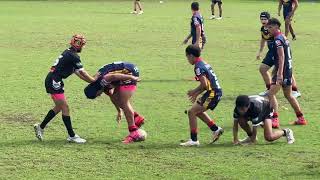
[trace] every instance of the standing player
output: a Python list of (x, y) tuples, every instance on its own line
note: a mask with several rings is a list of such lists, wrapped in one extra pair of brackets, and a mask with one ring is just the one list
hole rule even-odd
[[(259, 68), (259, 70), (261, 74), (266, 85), (267, 90), (258, 94), (262, 96), (267, 96), (271, 83), (271, 76), (269, 72), (269, 71), (274, 64), (275, 60), (274, 61), (273, 37), (268, 31), (267, 25), (268, 21), (270, 18), (270, 14), (267, 12), (261, 12), (260, 15), (260, 19), (262, 26), (260, 30), (261, 32), (260, 48), (256, 56), (257, 60), (261, 60), (261, 55), (265, 45), (267, 42), (268, 50), (268, 51)], [(298, 90), (294, 76), (292, 79), (293, 80), (292, 85), (292, 92), (293, 96), (297, 98), (301, 96), (301, 94)]]
[(78, 55), (82, 50), (86, 43), (84, 36), (80, 35), (74, 35), (70, 42), (71, 47), (63, 52), (56, 60), (45, 80), (45, 86), (47, 93), (51, 94), (51, 97), (55, 105), (53, 109), (49, 110), (49, 111), (44, 119), (41, 124), (35, 124), (34, 128), (36, 136), (39, 140), (43, 140), (44, 129), (49, 122), (62, 110), (62, 118), (69, 135), (67, 141), (71, 142), (80, 143), (84, 143), (87, 141), (81, 138), (74, 132), (72, 127), (69, 109), (64, 93), (64, 86), (63, 79), (68, 78), (71, 74), (75, 73), (78, 77), (87, 82), (90, 83), (94, 81), (94, 78), (92, 77), (85, 71)]
[[(130, 13), (135, 14), (139, 14), (140, 15), (144, 13), (142, 7), (140, 0), (134, 0), (133, 7), (133, 11)], [(139, 9), (139, 12), (137, 12), (137, 9)]]
[[(222, 0), (212, 0), (211, 9), (212, 14), (210, 18), (211, 19), (218, 19), (218, 20), (222, 19)], [(217, 3), (218, 3), (219, 11), (219, 17), (215, 18), (217, 17), (215, 17), (214, 8)]]
[[(182, 146), (199, 146), (200, 144), (197, 138), (197, 118), (199, 118), (205, 123), (206, 123), (212, 132), (213, 136), (213, 142), (217, 141), (223, 133), (223, 129), (217, 126), (213, 120), (209, 116), (206, 112), (209, 109), (214, 110), (220, 100), (222, 96), (222, 90), (220, 86), (217, 78), (211, 66), (205, 62), (200, 58), (200, 53), (201, 51), (199, 47), (194, 45), (189, 45), (186, 49), (186, 56), (190, 64), (194, 66), (194, 71), (200, 82), (200, 85), (196, 88), (192, 90), (189, 90), (187, 94), (190, 100), (194, 105), (187, 111), (189, 119), (190, 133), (191, 138), (186, 142), (179, 144)], [(201, 98), (196, 101), (197, 97), (204, 92), (205, 91)]]
[(268, 23), (268, 30), (274, 38), (274, 42), (275, 62), (275, 73), (272, 79), (272, 85), (268, 94), (271, 106), (274, 109), (272, 125), (275, 129), (279, 127), (278, 111), (278, 103), (276, 97), (277, 92), (280, 90), (281, 86), (285, 97), (289, 102), (296, 113), (297, 119), (293, 124), (300, 125), (306, 125), (307, 121), (305, 120), (302, 112), (298, 102), (292, 94), (292, 55), (290, 47), (289, 40), (280, 32), (280, 28), (281, 24), (277, 18), (271, 18)]
[(193, 14), (191, 20), (191, 31), (190, 33), (183, 42), (183, 44), (187, 44), (190, 38), (192, 38), (192, 44), (196, 45), (202, 49), (203, 49), (206, 42), (206, 39), (204, 31), (204, 20), (202, 16), (199, 11), (199, 3), (197, 2), (193, 2), (191, 5), (191, 9)]
[(94, 99), (99, 96), (104, 92), (108, 95), (115, 106), (118, 112), (117, 118), (118, 122), (121, 120), (121, 109), (124, 113), (128, 124), (129, 135), (122, 142), (126, 144), (142, 140), (142, 135), (139, 129), (144, 123), (144, 118), (135, 112), (130, 102), (130, 100), (134, 93), (136, 89), (136, 85), (139, 78), (139, 73), (138, 69), (134, 64), (120, 61), (105, 65), (99, 70), (95, 76), (97, 80), (89, 85), (85, 88), (85, 92), (86, 96), (90, 99)]
[(296, 40), (296, 36), (293, 29), (292, 24), (293, 17), (295, 12), (299, 5), (298, 2), (298, 0), (279, 0), (278, 11), (278, 16), (280, 16), (280, 12), (283, 5), (283, 17), (285, 21), (285, 36), (288, 37), (289, 30), (292, 36), (292, 40)]
[(293, 131), (290, 129), (285, 129), (273, 131), (272, 128), (272, 123), (271, 116), (272, 110), (270, 107), (269, 101), (261, 97), (257, 96), (253, 97), (249, 97), (246, 95), (242, 95), (237, 97), (236, 102), (236, 106), (234, 110), (233, 141), (234, 144), (240, 144), (238, 137), (238, 123), (242, 129), (246, 132), (248, 136), (251, 140), (251, 143), (255, 143), (256, 139), (256, 132), (251, 129), (247, 121), (251, 121), (253, 126), (257, 126), (263, 123), (265, 141), (266, 140), (270, 142), (274, 141), (282, 137), (286, 137), (288, 144), (292, 144), (295, 140), (293, 135)]

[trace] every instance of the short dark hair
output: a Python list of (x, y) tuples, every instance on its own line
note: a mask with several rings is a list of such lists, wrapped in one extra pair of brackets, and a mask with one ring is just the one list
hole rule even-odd
[(263, 18), (265, 18), (270, 19), (270, 15), (269, 12), (265, 11), (263, 12), (261, 12), (260, 15), (260, 19)]
[(198, 11), (199, 9), (199, 3), (197, 2), (193, 2), (191, 5), (191, 9), (195, 11)]
[(100, 83), (102, 79), (102, 77), (98, 78), (95, 82), (89, 84), (84, 90), (84, 92), (87, 98), (90, 99), (95, 99), (97, 96), (98, 91), (102, 90), (103, 88)]
[(236, 99), (236, 107), (248, 107), (250, 103), (250, 101), (249, 96), (245, 95), (239, 95)]
[(198, 46), (194, 45), (189, 45), (186, 49), (185, 51), (187, 55), (192, 55), (196, 57), (200, 57), (201, 53), (201, 50)]
[(281, 25), (280, 21), (276, 18), (272, 18), (270, 19), (269, 20), (267, 24), (268, 25), (277, 25), (279, 28)]

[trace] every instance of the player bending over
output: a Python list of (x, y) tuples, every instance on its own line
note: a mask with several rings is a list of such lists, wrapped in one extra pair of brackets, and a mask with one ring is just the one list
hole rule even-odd
[(64, 86), (63, 79), (68, 78), (71, 74), (75, 73), (78, 77), (87, 82), (90, 83), (94, 81), (94, 78), (92, 77), (85, 71), (78, 55), (82, 50), (86, 43), (84, 36), (80, 35), (74, 35), (72, 38), (70, 43), (71, 47), (63, 52), (56, 60), (47, 76), (45, 80), (45, 84), (46, 92), (50, 94), (53, 101), (55, 105), (47, 114), (41, 124), (35, 124), (34, 128), (36, 136), (39, 140), (43, 140), (44, 133), (44, 129), (49, 122), (62, 110), (62, 119), (68, 132), (69, 138), (68, 136), (67, 141), (71, 142), (80, 143), (84, 143), (87, 141), (79, 137), (74, 131), (72, 127), (70, 115), (69, 108), (67, 101), (64, 94)]
[(253, 145), (256, 141), (257, 131), (252, 131), (251, 127), (249, 126), (248, 121), (251, 121), (253, 126), (257, 126), (263, 123), (264, 132), (264, 136), (265, 140), (271, 142), (276, 140), (282, 137), (286, 137), (288, 144), (291, 144), (295, 141), (292, 130), (287, 128), (287, 129), (278, 130), (272, 131), (272, 122), (271, 118), (272, 108), (270, 108), (270, 104), (268, 100), (258, 96), (250, 97), (246, 95), (239, 95), (236, 100), (236, 106), (234, 110), (233, 141), (234, 145), (240, 144), (238, 137), (238, 126), (240, 126), (247, 134)]
[[(260, 28), (261, 34), (260, 47), (259, 51), (256, 56), (257, 60), (261, 60), (261, 55), (265, 45), (267, 42), (268, 50), (268, 51), (259, 68), (259, 70), (264, 81), (266, 85), (267, 90), (258, 94), (262, 96), (267, 96), (271, 85), (271, 76), (269, 72), (269, 71), (274, 64), (275, 62), (274, 58), (273, 39), (274, 39), (272, 35), (268, 32), (267, 24), (269, 19), (270, 19), (270, 14), (267, 12), (261, 12), (260, 16), (260, 20), (262, 25), (261, 30)], [(293, 96), (297, 98), (301, 96), (301, 94), (298, 90), (294, 76), (292, 78), (292, 92)]]
[(193, 2), (191, 5), (192, 14), (193, 14), (191, 18), (191, 28), (190, 33), (183, 42), (183, 44), (187, 44), (190, 38), (192, 38), (192, 44), (195, 45), (196, 45), (202, 49), (203, 49), (206, 42), (206, 39), (204, 31), (204, 20), (199, 10), (199, 3), (197, 2)]
[(292, 94), (292, 52), (291, 52), (289, 40), (281, 33), (280, 28), (281, 24), (277, 18), (271, 18), (268, 22), (267, 26), (270, 33), (274, 38), (273, 46), (275, 55), (274, 54), (275, 60), (275, 73), (272, 79), (272, 84), (270, 90), (268, 94), (271, 106), (274, 110), (272, 122), (272, 126), (275, 128), (279, 128), (278, 109), (278, 103), (276, 97), (277, 92), (282, 88), (285, 97), (288, 101), (294, 110), (298, 119), (292, 123), (298, 125), (306, 125), (307, 121), (305, 120), (299, 104), (295, 97)]
[[(188, 91), (187, 95), (188, 95), (190, 100), (194, 105), (187, 111), (189, 119), (190, 133), (191, 138), (186, 142), (179, 144), (182, 146), (199, 146), (200, 144), (197, 138), (197, 118), (199, 118), (205, 123), (206, 123), (211, 130), (213, 135), (213, 142), (217, 141), (223, 133), (223, 129), (217, 126), (213, 120), (209, 116), (206, 112), (209, 109), (214, 110), (220, 100), (222, 96), (222, 90), (220, 86), (217, 78), (211, 66), (205, 62), (203, 60), (200, 56), (201, 51), (199, 47), (194, 45), (189, 45), (186, 49), (186, 56), (189, 63), (194, 66), (194, 71), (199, 80), (200, 84), (197, 88)], [(201, 93), (202, 97), (196, 100)]]
[(137, 82), (139, 79), (139, 73), (138, 69), (134, 64), (126, 62), (115, 62), (111, 64), (107, 64), (100, 69), (95, 76), (97, 80), (93, 83), (89, 84), (85, 89), (86, 96), (90, 99), (94, 99), (99, 96), (104, 92), (108, 95), (115, 106), (118, 112), (117, 119), (118, 123), (121, 119), (121, 110), (123, 110), (125, 116), (128, 124), (129, 135), (122, 142), (127, 144), (132, 142), (144, 140), (141, 133), (139, 129), (144, 123), (144, 118), (135, 112), (130, 102), (131, 97), (133, 96), (135, 91), (137, 87)]

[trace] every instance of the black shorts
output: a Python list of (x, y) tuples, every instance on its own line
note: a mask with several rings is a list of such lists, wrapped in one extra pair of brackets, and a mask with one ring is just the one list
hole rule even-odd
[(266, 55), (262, 62), (264, 64), (269, 65), (267, 66), (272, 67), (273, 66), (275, 62), (274, 58), (274, 54), (269, 50)]
[(213, 5), (214, 4), (219, 3), (217, 4), (222, 4), (222, 0), (212, 0)]
[(64, 84), (62, 80), (63, 79), (57, 78), (50, 72), (47, 76), (45, 80), (45, 84), (46, 92), (50, 94), (63, 94), (64, 92)]
[(286, 19), (289, 15), (291, 12), (292, 11), (283, 11), (283, 17), (285, 21)]
[(209, 109), (214, 110), (215, 108), (218, 104), (222, 96), (222, 91), (220, 90), (215, 90), (217, 91), (211, 90), (213, 91), (207, 91), (205, 94), (204, 93), (202, 97), (198, 99), (197, 103), (206, 108), (207, 109)]
[(253, 119), (251, 119), (253, 126), (260, 124), (260, 123), (265, 121), (267, 119), (271, 119), (272, 117), (273, 109), (270, 107), (266, 108), (264, 108), (262, 112), (261, 112), (257, 118)]

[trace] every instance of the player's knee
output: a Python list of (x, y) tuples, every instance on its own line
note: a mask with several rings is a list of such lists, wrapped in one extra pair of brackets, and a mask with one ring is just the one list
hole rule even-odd
[(195, 110), (191, 108), (191, 109), (188, 110), (188, 115), (190, 115), (195, 116), (196, 114)]
[(263, 75), (267, 73), (268, 70), (263, 66), (260, 66), (259, 68), (259, 72)]
[(265, 140), (269, 142), (273, 141), (273, 139), (271, 135), (272, 134), (269, 134), (265, 135)]

